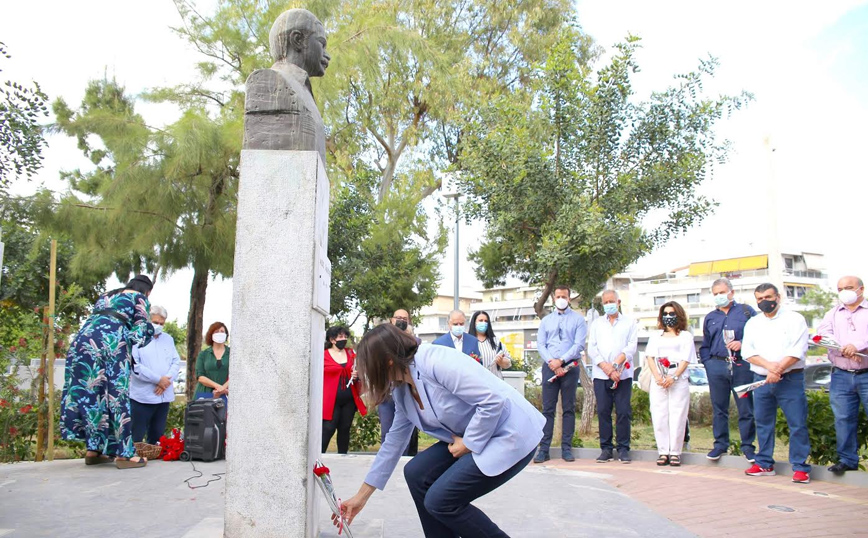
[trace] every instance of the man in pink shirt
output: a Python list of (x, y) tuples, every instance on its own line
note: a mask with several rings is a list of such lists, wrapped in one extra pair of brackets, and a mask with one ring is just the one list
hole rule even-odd
[(860, 402), (868, 413), (868, 358), (864, 357), (868, 354), (868, 301), (864, 297), (864, 284), (860, 278), (853, 276), (844, 276), (838, 282), (837, 289), (841, 303), (830, 310), (825, 316), (818, 330), (819, 335), (832, 338), (841, 346), (841, 350), (829, 350), (828, 356), (834, 367), (831, 378), (830, 401), (835, 418), (835, 424), (839, 462), (829, 467), (829, 471), (838, 474), (858, 469), (857, 436), (859, 406)]

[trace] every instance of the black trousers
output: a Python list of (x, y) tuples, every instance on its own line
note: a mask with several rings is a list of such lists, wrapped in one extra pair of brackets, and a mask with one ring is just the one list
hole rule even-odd
[(563, 376), (550, 383), (547, 380), (555, 375), (545, 362), (542, 366), (542, 386), (543, 414), (546, 419), (546, 423), (543, 430), (544, 434), (540, 444), (540, 450), (547, 453), (552, 442), (555, 415), (559, 394), (561, 399), (563, 415), (561, 448), (571, 448), (575, 425), (575, 406), (577, 389), (580, 378), (579, 366), (571, 369)]
[(612, 390), (612, 380), (593, 379), (597, 408), (600, 444), (602, 450), (612, 451), (614, 447), (612, 441), (613, 434), (612, 421), (612, 411), (614, 406), (617, 415), (616, 424), (616, 430), (617, 450), (630, 450), (630, 445), (632, 410), (631, 405), (632, 379), (627, 378), (620, 381), (617, 388)]
[(333, 416), (331, 420), (323, 420), (322, 433), (322, 452), (325, 453), (333, 436), (337, 431), (337, 451), (341, 454), (348, 454), (351, 425), (357, 408), (351, 392), (347, 391), (340, 391), (337, 396), (333, 412)]

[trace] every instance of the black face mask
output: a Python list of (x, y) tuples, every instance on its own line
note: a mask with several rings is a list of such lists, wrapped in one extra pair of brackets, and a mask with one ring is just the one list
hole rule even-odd
[(395, 325), (398, 328), (403, 331), (407, 329), (408, 325), (408, 321), (404, 320), (396, 320)]
[(346, 347), (347, 341), (348, 340), (338, 340), (335, 342), (335, 346), (340, 350), (342, 350)]
[(777, 301), (763, 300), (758, 303), (758, 308), (763, 312), (767, 314), (772, 312), (776, 309), (778, 304)]
[(671, 316), (663, 315), (661, 319), (664, 326), (671, 327), (675, 327), (677, 324), (677, 316), (673, 315)]

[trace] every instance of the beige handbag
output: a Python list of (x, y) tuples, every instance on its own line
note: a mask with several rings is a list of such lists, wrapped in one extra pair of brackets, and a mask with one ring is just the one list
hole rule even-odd
[(638, 382), (640, 388), (646, 392), (650, 392), (650, 388), (653, 378), (650, 368), (646, 364), (642, 368), (639, 375)]

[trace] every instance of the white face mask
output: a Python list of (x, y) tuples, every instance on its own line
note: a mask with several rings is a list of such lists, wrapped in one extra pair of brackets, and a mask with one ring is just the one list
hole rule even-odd
[(225, 343), (225, 342), (227, 338), (227, 334), (225, 333), (219, 332), (221, 333), (213, 333), (212, 338), (213, 342), (216, 343), (221, 344)]
[(155, 336), (160, 335), (163, 331), (163, 326), (158, 324), (152, 324), (154, 328), (154, 334)]
[(569, 305), (569, 303), (567, 299), (563, 298), (559, 298), (555, 300), (555, 302), (556, 307), (560, 310), (565, 310)]
[(838, 293), (838, 297), (841, 302), (846, 305), (850, 305), (856, 302), (858, 298), (858, 294), (853, 290), (842, 290)]

